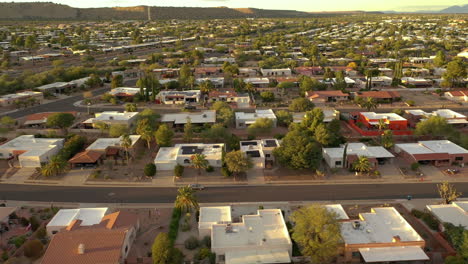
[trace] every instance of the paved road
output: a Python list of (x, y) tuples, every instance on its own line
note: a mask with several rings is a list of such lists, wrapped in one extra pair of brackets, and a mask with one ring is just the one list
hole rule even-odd
[[(412, 184), (370, 184), (318, 185), (302, 186), (297, 185), (281, 186), (247, 186), (225, 187), (210, 187), (198, 192), (199, 202), (224, 202), (285, 201), (331, 201), (338, 200), (403, 199), (409, 194), (416, 198), (438, 198), (436, 184), (430, 183), (414, 183)], [(0, 184), (0, 200), (38, 201), (43, 202), (103, 203), (172, 203), (176, 195), (176, 188), (113, 187), (64, 187), (58, 186), (16, 185)], [(468, 183), (457, 183), (455, 188), (464, 193), (468, 193)]]

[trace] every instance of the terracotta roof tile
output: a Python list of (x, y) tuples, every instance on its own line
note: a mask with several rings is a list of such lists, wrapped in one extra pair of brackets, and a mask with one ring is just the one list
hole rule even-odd
[(75, 163), (73, 164), (80, 163), (95, 163), (102, 157), (103, 153), (96, 151), (91, 150), (88, 150), (78, 153), (73, 157), (69, 160), (69, 163)]

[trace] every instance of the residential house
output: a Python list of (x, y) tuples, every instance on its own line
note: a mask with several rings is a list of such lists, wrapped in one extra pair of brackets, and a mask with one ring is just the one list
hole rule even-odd
[(74, 221), (78, 220), (81, 221), (81, 226), (91, 226), (99, 223), (107, 212), (108, 212), (108, 208), (79, 208), (77, 209), (60, 209), (48, 223), (46, 226), (46, 230), (49, 236), (52, 236), (65, 229)]
[[(332, 121), (336, 119), (339, 120), (340, 118), (340, 112), (334, 109), (321, 109), (324, 115), (323, 123), (329, 123)], [(306, 112), (302, 112), (300, 113), (293, 113), (293, 122), (296, 123), (300, 123), (304, 120)]]
[(354, 93), (354, 97), (368, 98), (369, 97), (374, 99), (379, 103), (392, 103), (401, 99), (401, 95), (396, 91), (361, 91), (363, 92), (358, 92)]
[(221, 77), (223, 76), (223, 72), (221, 67), (196, 67), (194, 73), (195, 77), (197, 78), (216, 77)]
[(260, 69), (262, 76), (267, 77), (288, 76), (292, 76), (292, 72), (290, 68), (282, 69), (263, 69), (264, 68)]
[(158, 79), (176, 78), (179, 76), (180, 72), (180, 68), (163, 68), (159, 69), (153, 69), (153, 72)]
[(269, 109), (265, 110), (257, 110), (253, 113), (240, 112), (236, 112), (235, 115), (236, 128), (238, 129), (245, 128), (251, 125), (251, 124), (255, 123), (255, 121), (261, 118), (267, 118), (273, 121), (273, 127), (276, 127), (277, 123), (277, 119), (275, 114), (274, 114), (273, 110)]
[(137, 116), (140, 112), (128, 112), (108, 111), (104, 111), (106, 112), (96, 113), (94, 118), (90, 118), (81, 123), (84, 128), (97, 128), (96, 124), (103, 123), (109, 126), (116, 125), (116, 124), (129, 126), (127, 127), (132, 128), (135, 122), (136, 122)]
[(245, 78), (242, 80), (246, 83), (250, 83), (256, 88), (267, 88), (270, 86), (270, 82), (268, 78)]
[(209, 81), (213, 86), (216, 89), (224, 88), (224, 77), (208, 77), (206, 78), (197, 78), (195, 83), (198, 85), (202, 84), (201, 83)]
[(464, 115), (449, 109), (439, 109), (429, 113), (419, 109), (412, 109), (404, 111), (407, 115), (409, 120), (411, 120), (414, 127), (419, 121), (424, 121), (432, 116), (436, 116), (443, 117), (448, 123), (457, 127), (465, 127), (468, 123), (467, 117)]
[(240, 222), (236, 223), (230, 219), (231, 213), (231, 206), (221, 206), (214, 208), (200, 208), (200, 235), (210, 234), (211, 238), (211, 251), (215, 253), (217, 257), (217, 262), (222, 262), (228, 264), (247, 264), (290, 263), (292, 254), (292, 243), (282, 213), (280, 209), (266, 209), (258, 210), (256, 215), (243, 215)]
[(173, 147), (161, 147), (158, 152), (155, 158), (154, 162), (158, 170), (173, 170), (177, 165), (188, 166), (192, 166), (192, 156), (196, 154), (200, 154), (204, 155), (210, 166), (220, 168), (222, 165), (222, 154), (225, 148), (224, 144), (209, 144), (195, 143), (193, 144), (177, 144)]
[(360, 112), (356, 115), (352, 116), (356, 123), (360, 123), (368, 129), (378, 129), (381, 121), (386, 124), (386, 129), (395, 130), (408, 130), (408, 120), (395, 113), (386, 113), (364, 112)]
[(200, 112), (189, 112), (173, 113), (163, 114), (160, 122), (167, 124), (171, 127), (176, 128), (183, 129), (184, 125), (189, 121), (194, 125), (202, 126), (206, 124), (212, 124), (216, 123), (216, 110), (208, 110)]
[(450, 100), (460, 102), (468, 102), (468, 91), (460, 90), (458, 91), (448, 91), (444, 93), (444, 97)]
[(335, 90), (337, 91), (307, 91), (306, 94), (306, 98), (315, 103), (322, 103), (333, 102), (348, 101), (349, 99), (349, 94), (343, 92), (339, 90)]
[[(367, 157), (373, 168), (376, 168), (379, 164), (392, 163), (394, 158), (394, 155), (381, 146), (368, 146), (363, 143), (347, 143), (349, 144), (336, 148), (322, 148), (322, 154), (325, 161), (330, 168), (352, 168), (353, 162), (357, 160), (360, 157)], [(346, 158), (345, 155), (345, 148), (346, 150)]]
[(57, 82), (53, 83), (41, 86), (36, 88), (38, 90), (43, 93), (46, 92), (54, 94), (60, 94), (65, 92), (66, 91), (77, 87), (76, 84), (69, 82)]
[(28, 100), (34, 100), (34, 103), (42, 103), (43, 99), (44, 99), (43, 94), (42, 92), (28, 91), (24, 91), (22, 92), (18, 92), (13, 94), (9, 94), (0, 96), (0, 106), (4, 107), (14, 105), (18, 102), (28, 102)]
[(82, 227), (83, 221), (79, 220), (74, 220), (65, 229), (54, 235), (41, 261), (42, 264), (75, 263), (109, 263), (124, 264), (135, 239), (140, 226), (138, 216), (128, 212), (119, 211), (114, 213), (103, 216), (97, 224)]
[(250, 105), (251, 101), (250, 96), (247, 92), (242, 94), (238, 93), (233, 89), (225, 89), (223, 90), (217, 90), (209, 92), (209, 94), (205, 99), (206, 102), (213, 103), (219, 101), (228, 102), (226, 103), (233, 104), (235, 107), (240, 108), (248, 108)]
[[(121, 146), (122, 140), (122, 136), (118, 138), (99, 138), (92, 143), (91, 145), (86, 148), (86, 151), (100, 152), (100, 153), (104, 154), (104, 158), (111, 158), (116, 159), (119, 157), (123, 157), (125, 153), (125, 149)], [(142, 148), (144, 144), (142, 140), (140, 135), (129, 135), (130, 139), (132, 143), (128, 150), (130, 155), (134, 155), (138, 150)]]
[(256, 69), (244, 67), (240, 67), (239, 70), (239, 76), (244, 77), (255, 77), (259, 74), (258, 73)]
[[(121, 99), (131, 99), (136, 95), (140, 93), (142, 89), (138, 88), (130, 87), (118, 87), (113, 89), (108, 93), (111, 95)], [(146, 88), (143, 88), (143, 92), (146, 93)], [(149, 91), (150, 93), (151, 95), (151, 91)]]
[(433, 84), (431, 80), (429, 80), (422, 78), (406, 77), (402, 77), (401, 80), (402, 84), (406, 86), (423, 87), (431, 87)]
[[(48, 118), (52, 115), (59, 113), (60, 112), (44, 112), (42, 113), (37, 113), (26, 116), (23, 123), (22, 122), (22, 127), (33, 128), (45, 128), (47, 123)], [(76, 112), (64, 112), (71, 114), (75, 117), (77, 117), (78, 113)]]
[(424, 251), (426, 245), (424, 240), (400, 214), (394, 207), (380, 207), (378, 208), (372, 208), (370, 213), (360, 213), (358, 220), (349, 220), (341, 222), (341, 233), (344, 243), (345, 262), (359, 261), (367, 263), (376, 263), (402, 262), (406, 263), (430, 260)]
[(36, 138), (32, 135), (22, 135), (5, 143), (0, 146), (0, 159), (4, 159), (18, 161), (20, 167), (40, 167), (48, 162), (52, 156), (56, 155), (63, 146), (65, 140), (61, 138)]
[(395, 144), (395, 152), (409, 163), (431, 164), (435, 166), (448, 166), (454, 163), (464, 165), (468, 160), (468, 150), (448, 140), (433, 140), (431, 141), (418, 141), (418, 143), (407, 143)]
[(245, 155), (249, 156), (253, 164), (253, 167), (257, 169), (263, 169), (268, 167), (272, 167), (274, 162), (273, 150), (280, 146), (280, 142), (276, 139), (261, 139), (263, 140), (240, 141), (240, 148), (241, 152), (245, 153)]
[(156, 103), (163, 104), (185, 104), (196, 103), (200, 102), (201, 93), (200, 90), (187, 90), (185, 91), (160, 91), (158, 95), (156, 97)]
[(450, 204), (426, 205), (426, 207), (436, 218), (441, 223), (449, 223), (455, 226), (462, 226), (468, 230), (468, 201), (455, 201)]
[(294, 71), (299, 75), (309, 76), (310, 77), (316, 75), (322, 75), (324, 72), (323, 68), (320, 66), (317, 66), (313, 67), (298, 67), (294, 68)]

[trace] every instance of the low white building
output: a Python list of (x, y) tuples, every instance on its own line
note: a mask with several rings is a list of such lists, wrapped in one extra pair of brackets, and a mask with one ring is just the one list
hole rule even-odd
[(186, 91), (161, 91), (156, 97), (157, 102), (161, 103), (162, 104), (180, 104), (195, 103), (199, 103), (201, 94), (200, 90), (188, 90)]
[(81, 220), (81, 226), (91, 226), (100, 223), (102, 219), (108, 210), (108, 208), (80, 208), (78, 209), (63, 209), (59, 210), (47, 225), (46, 228), (48, 235), (51, 236), (66, 228), (68, 226), (75, 220)]
[(270, 84), (270, 82), (268, 78), (253, 77), (251, 78), (245, 78), (242, 80), (246, 83), (251, 83), (254, 87), (259, 88), (268, 88)]
[(195, 143), (193, 144), (177, 144), (173, 147), (161, 147), (158, 152), (154, 161), (154, 163), (158, 170), (173, 170), (178, 164), (184, 166), (192, 166), (192, 162), (191, 160), (192, 156), (196, 154), (200, 154), (204, 155), (210, 166), (218, 168), (222, 166), (222, 154), (225, 147), (224, 144), (209, 144)]
[[(322, 109), (324, 116), (323, 122), (325, 123), (329, 123), (334, 120), (336, 119), (339, 120), (340, 118), (340, 113), (338, 110), (332, 109)], [(302, 112), (298, 113), (293, 113), (293, 122), (296, 123), (301, 123), (304, 119), (306, 114), (305, 112)]]
[(236, 112), (235, 115), (236, 128), (238, 129), (245, 128), (249, 126), (254, 123), (258, 119), (263, 118), (267, 118), (273, 121), (273, 127), (277, 127), (277, 119), (272, 109), (267, 109), (265, 110), (257, 110), (253, 113), (240, 112)]
[(23, 92), (19, 92), (17, 93), (4, 95), (0, 96), (0, 106), (4, 107), (7, 106), (13, 105), (16, 101), (24, 101), (30, 99), (28, 98), (33, 98), (39, 103), (43, 102), (44, 97), (42, 92), (29, 91), (25, 91)]
[(367, 157), (371, 163), (375, 166), (379, 163), (383, 163), (387, 161), (392, 161), (395, 156), (381, 146), (368, 146), (363, 143), (348, 143), (346, 149), (346, 160), (347, 161), (343, 160), (344, 156), (345, 146), (343, 146), (336, 148), (322, 148), (322, 154), (325, 161), (330, 168), (348, 168), (357, 157)]
[(179, 127), (184, 125), (190, 120), (192, 124), (202, 125), (207, 124), (214, 124), (216, 121), (216, 110), (207, 110), (200, 112), (189, 112), (173, 113), (163, 114), (160, 121), (162, 123), (166, 123), (173, 127)]
[[(118, 97), (132, 97), (139, 93), (140, 93), (141, 89), (140, 88), (128, 87), (119, 87), (112, 89), (109, 93), (110, 95)], [(144, 93), (146, 89), (147, 88), (143, 88)], [(151, 95), (151, 90), (150, 93)]]
[(125, 125), (129, 127), (132, 127), (136, 120), (139, 113), (140, 112), (128, 112), (108, 111), (104, 111), (106, 112), (96, 113), (94, 118), (90, 118), (86, 120), (82, 123), (85, 127), (94, 128), (95, 128), (97, 123), (103, 123), (109, 126), (117, 124), (121, 124)]
[(468, 230), (468, 201), (457, 201), (450, 204), (434, 205), (427, 205), (426, 208), (442, 223), (450, 223), (456, 226), (462, 226)]
[(236, 62), (235, 58), (231, 57), (208, 57), (210, 58), (205, 58), (204, 61), (205, 63), (220, 64), (225, 63), (223, 62), (228, 62), (232, 64), (234, 64)]
[(46, 92), (58, 94), (63, 93), (65, 90), (73, 88), (76, 88), (76, 84), (69, 82), (54, 82), (56, 83), (52, 83), (35, 88), (41, 92)]
[(253, 167), (257, 169), (264, 169), (269, 162), (271, 166), (274, 161), (273, 150), (281, 145), (277, 139), (261, 139), (263, 140), (240, 141), (240, 150), (248, 156), (249, 156), (253, 164)]
[(280, 69), (265, 69), (261, 68), (260, 71), (262, 75), (262, 76), (267, 77), (287, 76), (291, 76), (292, 74), (292, 72), (290, 68)]
[(200, 236), (211, 233), (211, 249), (217, 256), (217, 262), (221, 261), (227, 264), (246, 264), (279, 263), (291, 263), (292, 244), (282, 213), (280, 209), (268, 209), (258, 210), (256, 215), (243, 215), (240, 223), (233, 223), (231, 219), (230, 206), (213, 208), (200, 208), (200, 218), (199, 227), (201, 227)]
[(48, 162), (52, 156), (56, 155), (63, 146), (65, 140), (61, 138), (36, 138), (32, 135), (22, 135), (0, 146), (0, 159), (17, 159), (20, 167), (40, 167)]
[(448, 100), (460, 102), (468, 102), (468, 91), (449, 91), (444, 93), (444, 97), (448, 99)]
[(425, 241), (400, 214), (394, 207), (382, 207), (380, 208), (372, 208), (370, 213), (360, 213), (358, 220), (341, 221), (341, 235), (345, 244), (345, 262), (351, 262), (354, 256), (361, 256), (366, 263), (379, 262), (420, 261), (429, 260), (428, 256), (424, 253)]
[[(122, 136), (118, 138), (99, 138), (86, 148), (86, 150), (89, 150), (101, 152), (106, 152), (106, 151), (109, 147), (113, 147), (120, 148), (122, 140)], [(134, 148), (139, 141), (141, 137), (140, 135), (129, 135), (129, 137), (132, 143), (130, 147), (130, 149)]]

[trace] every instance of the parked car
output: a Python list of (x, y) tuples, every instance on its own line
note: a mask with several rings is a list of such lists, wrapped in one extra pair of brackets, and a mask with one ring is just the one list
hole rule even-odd
[(203, 190), (205, 187), (203, 185), (199, 184), (189, 184), (188, 187), (192, 188), (194, 190)]

